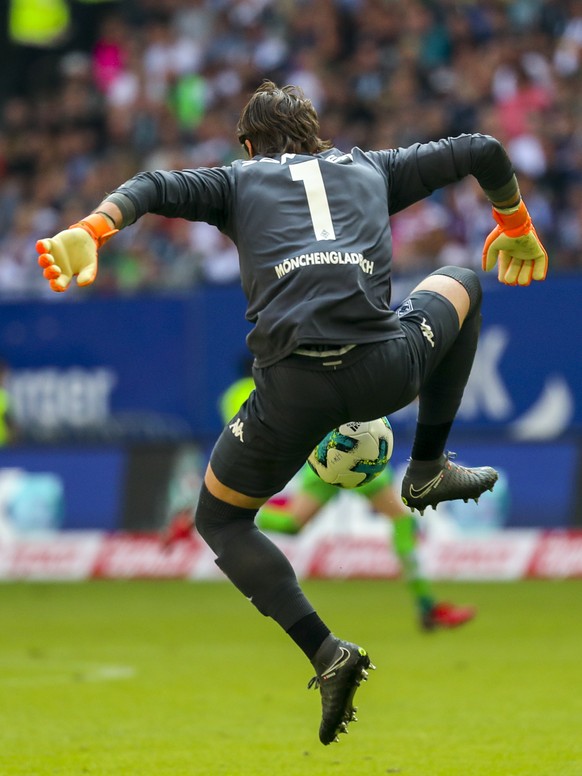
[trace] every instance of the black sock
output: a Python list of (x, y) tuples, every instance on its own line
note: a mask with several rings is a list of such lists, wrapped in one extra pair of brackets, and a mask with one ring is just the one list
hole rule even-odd
[(305, 654), (311, 661), (321, 645), (330, 633), (329, 629), (323, 622), (315, 612), (314, 612), (302, 618), (287, 630), (288, 634)]
[(452, 426), (452, 422), (443, 423), (436, 425), (431, 425), (420, 423), (417, 424), (415, 436), (411, 454), (412, 460), (427, 461), (435, 460), (441, 456), (444, 450)]
[(436, 460), (443, 452), (455, 417), (462, 400), (464, 389), (468, 381), (477, 347), (481, 323), (480, 294), (472, 302), (472, 306), (462, 326), (456, 339), (421, 389), (419, 396), (419, 406), (417, 426), (412, 454), (414, 460)]

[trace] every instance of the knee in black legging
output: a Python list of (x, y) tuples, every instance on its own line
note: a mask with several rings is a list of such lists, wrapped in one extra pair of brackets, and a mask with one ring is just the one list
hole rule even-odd
[(434, 271), (431, 275), (445, 275), (454, 279), (462, 285), (468, 293), (470, 301), (469, 311), (467, 317), (471, 316), (480, 310), (482, 298), (482, 289), (479, 277), (475, 271), (471, 269), (457, 266), (445, 266)]
[(200, 493), (195, 516), (195, 523), (197, 531), (215, 553), (219, 556), (232, 538), (242, 531), (247, 531), (254, 527), (254, 520), (257, 510), (253, 509), (245, 509), (231, 505), (213, 496), (203, 483)]
[(303, 617), (314, 611), (300, 589), (294, 570), (286, 556), (263, 534), (255, 527), (254, 520), (257, 510), (240, 508), (217, 499), (202, 485), (195, 519), (198, 532), (216, 554), (216, 564), (242, 593), (249, 598), (261, 613), (274, 619), (286, 630)]

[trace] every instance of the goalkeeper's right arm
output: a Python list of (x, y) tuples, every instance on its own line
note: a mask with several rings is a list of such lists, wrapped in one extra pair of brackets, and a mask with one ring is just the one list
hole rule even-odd
[(108, 240), (120, 230), (122, 223), (122, 213), (115, 204), (104, 201), (93, 213), (51, 238), (43, 238), (36, 243), (36, 249), (39, 254), (38, 263), (43, 269), (43, 273), (53, 291), (62, 292), (67, 290), (73, 277), (77, 277), (77, 285), (84, 286), (93, 283), (97, 274), (98, 266), (98, 250)]

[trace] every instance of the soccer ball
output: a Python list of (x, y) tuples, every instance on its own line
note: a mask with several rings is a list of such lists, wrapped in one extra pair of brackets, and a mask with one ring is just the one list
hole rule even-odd
[(343, 424), (329, 432), (314, 449), (308, 458), (308, 463), (313, 470), (324, 482), (343, 488), (356, 488), (376, 478), (385, 468), (392, 455), (393, 449), (393, 434), (391, 426), (386, 416), (371, 421), (361, 422), (354, 421)]

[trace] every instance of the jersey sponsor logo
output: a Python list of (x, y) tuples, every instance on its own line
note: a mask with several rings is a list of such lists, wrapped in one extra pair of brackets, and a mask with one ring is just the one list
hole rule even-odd
[(238, 417), (234, 422), (229, 425), (229, 428), (234, 436), (244, 443), (243, 433), (244, 429), (244, 423)]
[(364, 258), (363, 254), (355, 252), (329, 251), (321, 251), (299, 255), (285, 260), (275, 266), (275, 271), (278, 279), (299, 268), (315, 265), (344, 265), (348, 264), (359, 265), (363, 272), (367, 274), (373, 274), (374, 268), (374, 262)]
[(432, 330), (431, 326), (427, 323), (424, 317), (420, 325), (422, 335), (424, 336), (433, 348), (435, 347), (434, 336), (433, 330)]

